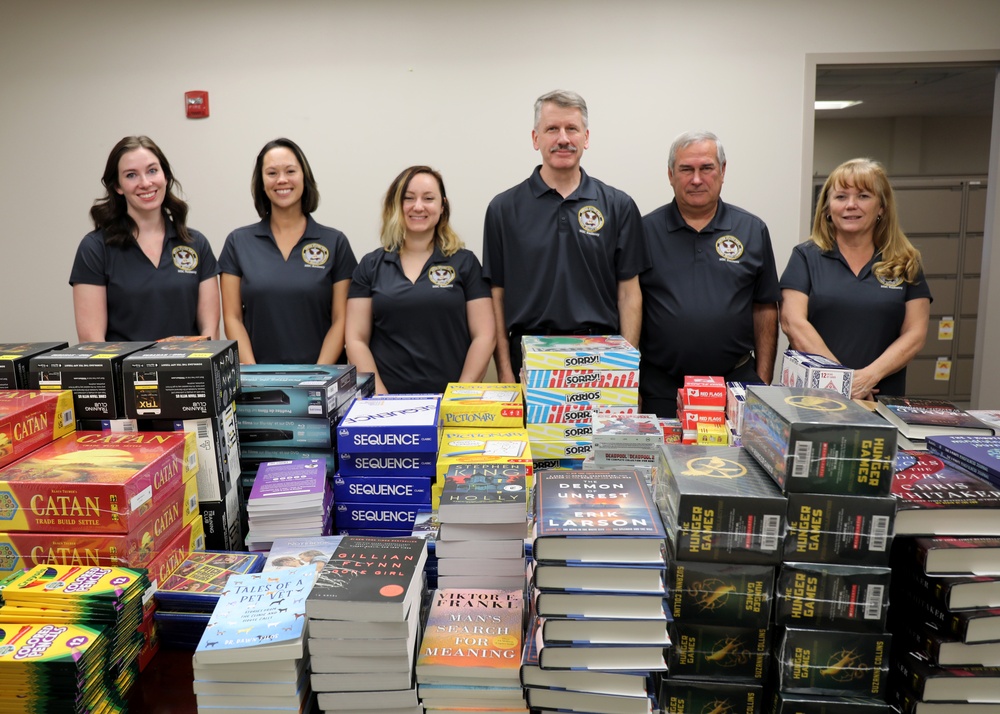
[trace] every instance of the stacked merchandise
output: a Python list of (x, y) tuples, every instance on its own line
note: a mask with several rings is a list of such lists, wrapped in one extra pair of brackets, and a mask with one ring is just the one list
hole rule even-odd
[(330, 481), (326, 478), (326, 458), (266, 462), (260, 466), (247, 502), (249, 529), (247, 536), (248, 550), (269, 551), (275, 538), (292, 537), (322, 536), (331, 534), (333, 493)]
[[(433, 590), (438, 588), (438, 566), (436, 550), (436, 543), (439, 533), (440, 524), (437, 513), (433, 511), (424, 511), (417, 514), (411, 533), (412, 537), (423, 539), (427, 542), (428, 553), (424, 568), (428, 589)], [(459, 524), (453, 526), (459, 529), (453, 537), (455, 539), (468, 535)]]
[(657, 492), (657, 505), (663, 518), (674, 559), (670, 568), (671, 637), (673, 644), (669, 676), (660, 682), (660, 703), (666, 713), (694, 711), (712, 701), (718, 711), (759, 711), (762, 706), (763, 689), (771, 662), (770, 645), (774, 639), (774, 627), (770, 617), (774, 595), (775, 567), (781, 559), (781, 544), (786, 522), (787, 500), (760, 467), (744, 450), (721, 446), (664, 445), (661, 449), (661, 478)]
[(268, 573), (234, 575), (230, 576), (193, 656), (194, 688), (199, 711), (236, 712), (271, 709), (298, 712), (309, 712), (314, 703), (309, 684), (308, 656), (305, 651), (305, 601), (313, 582), (314, 570), (311, 566)]
[(37, 342), (35, 343), (0, 343), (0, 390), (23, 390), (30, 389), (29, 367), (31, 358), (50, 351), (68, 348), (68, 342)]
[(520, 671), (529, 707), (585, 712), (609, 711), (647, 714), (655, 709), (650, 673), (666, 671), (664, 653), (671, 643), (664, 600), (667, 590), (665, 576), (667, 560), (664, 528), (644, 479), (636, 470), (575, 472), (562, 470), (540, 472), (537, 476), (534, 535), (534, 567), (531, 576), (532, 617)]
[(781, 369), (781, 385), (790, 387), (829, 390), (835, 391), (849, 399), (852, 391), (854, 370), (823, 356), (789, 349), (784, 352)]
[(155, 592), (156, 610), (154, 617), (160, 641), (166, 645), (176, 648), (194, 650), (202, 636), (230, 576), (261, 572), (264, 556), (254, 553), (215, 551), (203, 552), (192, 552), (177, 566), (172, 575), (163, 580)]
[(775, 648), (774, 711), (797, 711), (798, 701), (811, 701), (815, 707), (844, 706), (844, 697), (867, 699), (874, 711), (891, 711), (885, 701), (892, 637), (886, 630), (890, 573), (888, 555), (896, 504), (889, 495), (896, 456), (896, 430), (864, 408), (835, 391), (805, 388), (750, 386), (746, 394), (743, 445), (787, 496), (787, 528), (776, 588), (775, 622), (784, 629)]
[(746, 398), (746, 390), (747, 384), (743, 382), (726, 382), (726, 422), (729, 433), (729, 442), (731, 446), (742, 446), (743, 417)]
[(890, 622), (894, 636), (891, 689), (896, 702), (904, 712), (983, 712), (1000, 710), (1000, 557), (1000, 490), (997, 477), (996, 437), (962, 436), (932, 436), (927, 439), (928, 449), (948, 458), (925, 452), (900, 452), (892, 491), (901, 502), (891, 563), (895, 574)]
[(592, 450), (591, 410), (595, 407), (622, 406), (625, 413), (637, 413), (639, 352), (621, 336), (523, 336), (522, 341), (524, 364), (521, 380), (525, 395), (527, 428), (536, 468), (557, 468), (582, 469), (583, 461)]
[(518, 676), (523, 642), (523, 589), (444, 588), (434, 593), (416, 663), (416, 678), (419, 696), (426, 711), (483, 711), (527, 714), (523, 690)]
[(897, 428), (899, 432), (898, 440), (900, 447), (910, 450), (923, 450), (927, 448), (926, 437), (938, 435), (974, 435), (989, 436), (996, 433), (996, 428), (983, 422), (946, 400), (880, 396), (876, 404), (876, 411)]
[(461, 476), (471, 475), (476, 467), (488, 466), (499, 469), (513, 465), (523, 465), (526, 470), (526, 482), (529, 490), (533, 487), (534, 479), (533, 454), (527, 431), (523, 428), (469, 429), (453, 428), (442, 430), (436, 469), (436, 476), (432, 492), (432, 501), (434, 508), (438, 507), (445, 482), (446, 475)]
[(334, 480), (335, 526), (340, 534), (383, 536), (409, 536), (418, 512), (429, 510), (438, 446), (439, 396), (424, 395), (406, 399), (376, 398), (354, 401), (336, 429), (339, 458), (339, 471)]
[[(21, 657), (15, 655), (12, 660), (43, 655), (52, 640), (56, 640), (64, 629), (83, 625), (94, 630), (62, 642), (72, 651), (85, 649), (89, 639), (106, 639), (106, 647), (94, 642), (93, 646), (103, 651), (101, 668), (88, 674), (104, 681), (94, 687), (114, 703), (123, 700), (138, 676), (138, 659), (144, 637), (138, 630), (143, 618), (142, 598), (150, 583), (143, 571), (112, 567), (54, 566), (39, 565), (30, 570), (13, 574), (0, 583), (0, 629), (12, 636), (0, 638), (12, 647), (0, 650), (0, 657), (21, 646)], [(77, 688), (71, 680), (63, 680), (62, 687), (55, 686), (49, 691), (28, 693), (28, 701), (11, 711), (35, 711), (23, 706), (31, 701), (41, 711), (80, 711), (76, 698), (87, 685)], [(9, 681), (1, 696), (8, 696), (14, 684)], [(71, 666), (58, 668), (76, 673), (80, 671)]]
[(426, 542), (420, 539), (344, 536), (336, 552), (319, 574), (306, 603), (313, 691), (318, 692), (318, 705), (325, 712), (363, 711), (374, 710), (388, 714), (422, 714), (413, 680), (414, 653), (419, 639), (424, 586), (422, 570), (426, 556)]
[(682, 443), (704, 445), (729, 445), (729, 432), (726, 422), (726, 386), (722, 377), (708, 376), (685, 376), (683, 386), (677, 390), (677, 416), (682, 428)]
[(439, 532), (435, 542), (439, 588), (486, 588), (523, 590), (525, 569), (524, 546), (527, 510), (527, 467), (523, 464), (470, 464), (452, 469), (446, 476), (438, 510)]
[(266, 462), (318, 458), (326, 458), (327, 476), (332, 479), (337, 470), (337, 452), (333, 434), (336, 426), (357, 394), (358, 377), (355, 367), (340, 365), (243, 365), (241, 372), (241, 390), (236, 400), (235, 408), (240, 430), (242, 476), (239, 481), (239, 499), (244, 532), (248, 529), (246, 504), (260, 465)]
[(593, 409), (592, 420), (592, 437), (593, 451), (585, 460), (583, 466), (584, 470), (607, 470), (621, 468), (634, 469), (642, 473), (649, 488), (653, 491), (659, 468), (659, 451), (664, 442), (662, 425), (656, 415), (620, 413), (613, 408)]
[(267, 558), (264, 564), (262, 572), (300, 567), (304, 565), (312, 565), (318, 574), (324, 566), (334, 555), (342, 539), (340, 535), (328, 535), (315, 537), (299, 537), (279, 538), (272, 542)]

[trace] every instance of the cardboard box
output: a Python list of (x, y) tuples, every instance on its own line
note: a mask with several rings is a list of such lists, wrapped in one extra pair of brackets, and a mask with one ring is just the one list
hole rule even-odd
[(598, 336), (534, 336), (524, 335), (521, 340), (524, 366), (526, 370), (566, 370), (577, 369), (600, 370), (637, 370), (639, 366), (639, 351), (620, 335)]
[(54, 350), (68, 348), (68, 342), (35, 342), (33, 343), (0, 343), (0, 390), (30, 389), (29, 364), (32, 357)]
[(50, 351), (31, 358), (29, 365), (29, 381), (32, 389), (53, 390), (69, 389), (73, 391), (76, 417), (80, 419), (116, 419), (125, 417), (123, 375), (123, 364), (126, 356), (155, 344), (150, 342), (91, 342), (82, 343), (66, 349)]
[(417, 513), (427, 510), (427, 504), (403, 504), (399, 503), (391, 504), (376, 502), (337, 502), (334, 507), (336, 530), (347, 529), (394, 529), (411, 531)]
[(392, 475), (410, 477), (433, 477), (436, 473), (436, 452), (425, 452), (381, 454), (369, 452), (340, 454), (339, 475), (354, 477), (379, 477)]
[(358, 454), (364, 452), (388, 454), (399, 453), (436, 452), (437, 448), (440, 399), (436, 397), (407, 399), (368, 399), (353, 402), (337, 427), (337, 450), (342, 453)]
[(240, 389), (240, 369), (237, 342), (230, 340), (202, 341), (174, 341), (157, 343), (126, 358), (123, 367), (125, 415), (131, 418), (154, 418), (187, 419), (221, 416), (233, 402)]
[(522, 370), (522, 382), (532, 388), (572, 388), (576, 389), (596, 387), (605, 388), (639, 388), (639, 373), (638, 369), (594, 370), (588, 369), (566, 370), (546, 370), (536, 369), (527, 371)]
[(338, 407), (344, 404), (354, 396), (357, 390), (357, 379), (356, 368), (352, 365), (243, 365), (240, 373), (241, 389), (236, 398), (236, 414), (244, 416), (333, 417)]
[(684, 376), (684, 386), (678, 390), (677, 398), (679, 407), (690, 408), (701, 410), (724, 410), (726, 403), (726, 392), (725, 383), (722, 377), (714, 376)]
[(533, 440), (531, 446), (533, 458), (550, 459), (576, 458), (582, 460), (593, 451), (592, 443), (588, 440), (555, 440), (551, 441)]
[(579, 388), (537, 388), (525, 387), (525, 401), (529, 408), (540, 406), (546, 406), (555, 407), (567, 405), (614, 406), (625, 406), (638, 407), (638, 390), (634, 388), (605, 388), (601, 387)]
[(129, 533), (153, 511), (184, 496), (181, 484), (196, 474), (197, 464), (193, 434), (161, 433), (116, 434), (104, 432), (75, 432), (39, 449), (0, 471), (0, 528), (6, 531)]
[(240, 444), (240, 470), (241, 476), (248, 476), (252, 481), (261, 463), (272, 461), (282, 461), (315, 458), (325, 458), (327, 466), (327, 475), (330, 479), (337, 472), (338, 462), (337, 450), (333, 449), (310, 449), (290, 447), (280, 447), (249, 445)]
[(199, 504), (205, 533), (205, 546), (207, 550), (244, 550), (244, 545), (240, 525), (240, 512), (239, 489), (232, 489), (224, 500), (210, 501), (204, 501)]
[(515, 384), (449, 383), (441, 400), (440, 421), (443, 428), (459, 427), (482, 428), (517, 428), (523, 426), (524, 410), (521, 389)]
[(261, 446), (294, 447), (302, 448), (329, 449), (334, 445), (334, 427), (327, 418), (300, 418), (261, 416), (239, 416), (236, 423), (239, 443)]
[(346, 476), (339, 473), (333, 480), (334, 502), (401, 503), (423, 504), (428, 507), (431, 502), (431, 479), (426, 477), (393, 476), (393, 475), (379, 477), (363, 476)]
[(75, 427), (75, 421), (72, 391), (64, 390), (58, 392), (34, 390), (9, 390), (0, 392), (0, 466), (8, 464), (40, 447), (72, 432)]
[(850, 399), (853, 381), (853, 370), (823, 356), (789, 349), (784, 352), (781, 369), (781, 382), (782, 386), (811, 388), (836, 391)]
[(570, 422), (568, 423), (529, 423), (525, 427), (531, 441), (583, 440), (592, 438), (593, 428), (592, 424), (580, 422)]

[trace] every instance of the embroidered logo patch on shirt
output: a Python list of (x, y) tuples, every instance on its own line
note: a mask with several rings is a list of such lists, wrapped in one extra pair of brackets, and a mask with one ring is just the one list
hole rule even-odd
[(308, 265), (314, 267), (321, 267), (325, 265), (329, 259), (329, 250), (321, 244), (317, 243), (308, 243), (302, 249), (302, 257), (304, 262)]
[(189, 246), (185, 245), (176, 247), (172, 250), (172, 261), (176, 268), (182, 271), (189, 272), (193, 271), (197, 268), (199, 261), (198, 255), (195, 249)]
[(901, 286), (903, 282), (903, 277), (901, 276), (894, 278), (888, 277), (884, 277), (876, 275), (877, 280), (883, 287), (890, 288), (897, 288)]
[(726, 235), (718, 238), (715, 246), (717, 254), (725, 260), (733, 261), (739, 259), (742, 255), (744, 251), (744, 247), (741, 241), (736, 237), (732, 235)]
[(596, 233), (601, 230), (605, 222), (604, 216), (598, 208), (592, 205), (588, 205), (579, 209), (578, 214), (578, 221), (581, 228), (588, 233)]
[(428, 272), (428, 278), (431, 283), (437, 287), (450, 287), (456, 277), (455, 269), (452, 266), (446, 265), (431, 266)]

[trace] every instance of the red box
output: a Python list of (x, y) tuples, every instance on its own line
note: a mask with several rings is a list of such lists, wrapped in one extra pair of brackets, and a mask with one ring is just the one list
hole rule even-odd
[(678, 390), (678, 405), (685, 407), (698, 407), (704, 409), (717, 409), (724, 410), (726, 403), (726, 390), (725, 383), (722, 377), (712, 376), (685, 376), (684, 386)]
[(75, 432), (39, 449), (0, 471), (0, 531), (15, 531), (98, 533), (131, 533), (150, 513), (175, 500), (174, 495), (185, 480), (197, 472), (197, 458), (194, 433), (141, 432), (137, 433)]
[(724, 411), (704, 410), (685, 409), (678, 411), (677, 416), (681, 423), (683, 431), (696, 431), (699, 423), (705, 423), (725, 426), (726, 416)]
[(50, 391), (28, 390), (0, 390), (0, 467), (11, 463), (48, 443), (73, 432), (75, 428), (75, 418), (72, 392), (68, 390)]

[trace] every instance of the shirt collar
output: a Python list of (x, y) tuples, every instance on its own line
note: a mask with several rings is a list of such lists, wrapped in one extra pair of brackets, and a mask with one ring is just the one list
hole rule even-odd
[[(731, 213), (725, 203), (719, 198), (716, 212), (712, 219), (700, 233), (712, 233), (718, 231), (728, 231), (732, 229)], [(667, 207), (665, 214), (667, 228), (668, 232), (683, 230), (694, 232), (692, 228), (686, 223), (677, 206), (675, 198)]]
[[(270, 219), (266, 217), (255, 226), (254, 235), (260, 238), (269, 238), (275, 240), (270, 225)], [(302, 236), (299, 242), (309, 239), (317, 239), (318, 235), (317, 224), (310, 214), (306, 214), (306, 227)]]
[[(581, 179), (579, 184), (575, 191), (568, 197), (564, 200), (593, 200), (597, 198), (596, 187), (593, 180), (592, 181), (582, 167), (580, 167)], [(541, 165), (535, 168), (529, 180), (529, 186), (532, 193), (535, 198), (539, 198), (548, 192), (557, 193), (556, 190), (547, 185), (540, 175)]]
[[(430, 263), (442, 263), (447, 261), (441, 250), (439, 245), (436, 242), (429, 260)], [(399, 264), (400, 261), (399, 250), (393, 250), (391, 251), (386, 251), (383, 259), (385, 262)]]

